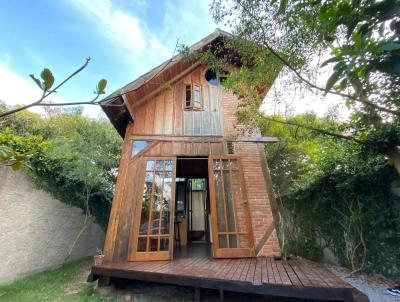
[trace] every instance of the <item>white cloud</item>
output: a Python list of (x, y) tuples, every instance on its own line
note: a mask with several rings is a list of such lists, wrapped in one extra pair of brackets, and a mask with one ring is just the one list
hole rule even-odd
[[(26, 78), (22, 77), (7, 67), (6, 64), (0, 64), (0, 100), (4, 101), (8, 105), (21, 105), (30, 103), (35, 101), (39, 99), (41, 95), (41, 92), (34, 82), (29, 80), (28, 75)], [(32, 108), (33, 111), (43, 113), (43, 110), (39, 108)]]
[[(6, 63), (0, 61), (0, 100), (11, 106), (20, 105), (25, 105), (37, 101), (42, 96), (42, 92), (28, 76), (24, 77), (18, 74), (8, 67)], [(83, 115), (93, 118), (97, 118), (101, 115), (103, 116), (102, 109), (98, 106), (88, 105), (84, 107)], [(45, 112), (42, 107), (36, 106), (30, 108), (31, 111), (42, 114)], [(66, 101), (59, 97), (56, 96), (51, 98), (51, 101), (59, 103)]]
[[(151, 32), (147, 25), (142, 22), (138, 17), (118, 8), (114, 7), (112, 1), (108, 0), (100, 0), (96, 1), (86, 0), (72, 0), (76, 7), (84, 14), (93, 20), (99, 31), (111, 44), (115, 45), (119, 56), (123, 56), (127, 62), (133, 64), (136, 68), (143, 69), (148, 69), (147, 63), (155, 64), (160, 63), (171, 55), (172, 50), (160, 41), (156, 35)], [(143, 72), (148, 70), (142, 70)]]

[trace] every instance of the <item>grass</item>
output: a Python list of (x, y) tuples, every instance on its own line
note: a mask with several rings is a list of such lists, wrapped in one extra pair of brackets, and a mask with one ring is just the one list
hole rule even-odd
[(89, 273), (89, 269), (92, 262), (91, 260), (81, 260), (69, 264), (54, 270), (41, 273), (35, 275), (20, 279), (8, 285), (0, 286), (0, 302), (22, 302), (27, 301), (31, 302), (38, 301), (79, 301), (90, 302), (119, 301), (115, 299), (108, 299), (103, 297), (97, 296), (93, 293), (94, 287), (94, 283), (86, 283), (86, 279)]

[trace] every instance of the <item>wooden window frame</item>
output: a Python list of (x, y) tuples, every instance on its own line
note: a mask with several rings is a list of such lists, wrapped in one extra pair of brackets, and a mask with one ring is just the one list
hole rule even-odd
[[(202, 111), (203, 109), (203, 92), (202, 85), (195, 83), (191, 83), (193, 84), (184, 84), (184, 94), (183, 92), (184, 98), (184, 109), (187, 110), (198, 111)], [(195, 105), (195, 99), (194, 101), (195, 95), (195, 87), (199, 88), (200, 94), (200, 105), (198, 106)], [(190, 96), (189, 105), (188, 102), (187, 95), (188, 87), (190, 87)]]

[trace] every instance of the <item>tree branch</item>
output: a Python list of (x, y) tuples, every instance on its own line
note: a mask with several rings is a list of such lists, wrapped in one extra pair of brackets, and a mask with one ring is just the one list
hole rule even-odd
[(239, 4), (245, 12), (253, 18), (257, 22), (258, 26), (262, 33), (262, 40), (261, 42), (265, 48), (269, 50), (276, 58), (293, 72), (300, 80), (308, 85), (313, 88), (324, 92), (336, 95), (356, 101), (373, 108), (381, 111), (400, 116), (400, 111), (389, 109), (378, 105), (364, 98), (360, 99), (348, 94), (343, 93), (331, 90), (328, 90), (313, 83), (309, 80), (302, 76), (298, 70), (294, 67), (284, 58), (273, 49), (266, 40), (266, 35), (265, 30), (262, 24), (257, 17), (253, 14), (243, 5), (242, 5), (241, 1), (238, 1)]
[(272, 118), (267, 117), (263, 117), (268, 121), (269, 121), (283, 124), (302, 128), (317, 132), (321, 134), (337, 138), (348, 140), (355, 142), (359, 144), (364, 144), (364, 142), (353, 137), (325, 130), (321, 129), (295, 122), (289, 121), (283, 121)]
[[(27, 105), (25, 105), (15, 109), (1, 113), (0, 114), (0, 118), (2, 118), (21, 111), (30, 108), (34, 106), (39, 106), (41, 105), (43, 100), (53, 93), (56, 92), (57, 89), (61, 87), (72, 78), (82, 71), (82, 70), (86, 68), (90, 61), (90, 57), (89, 56), (84, 64), (70, 75), (58, 85), (53, 89), (49, 91), (44, 90), (42, 96), (36, 101)], [(97, 100), (98, 96), (97, 97), (93, 100)]]

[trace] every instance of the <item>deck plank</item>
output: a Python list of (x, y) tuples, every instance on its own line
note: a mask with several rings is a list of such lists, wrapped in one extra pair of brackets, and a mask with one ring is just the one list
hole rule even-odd
[(286, 271), (288, 276), (289, 277), (292, 284), (296, 286), (303, 286), (302, 282), (301, 281), (295, 272), (287, 261), (284, 261), (282, 264)]
[(305, 298), (319, 300), (336, 300), (351, 301), (355, 290), (354, 288), (337, 277), (324, 266), (314, 262), (302, 259), (293, 259), (286, 261), (275, 260), (271, 257), (228, 259), (215, 259), (204, 257), (195, 257), (193, 258), (181, 258), (171, 261), (128, 262), (122, 263), (107, 263), (92, 267), (92, 274), (96, 276), (108, 276), (122, 278), (135, 279), (187, 286), (192, 286), (262, 294), (289, 297)]
[(267, 262), (267, 258), (261, 258), (262, 264), (261, 263), (262, 275), (262, 283), (266, 283), (270, 282), (268, 280), (268, 275)]

